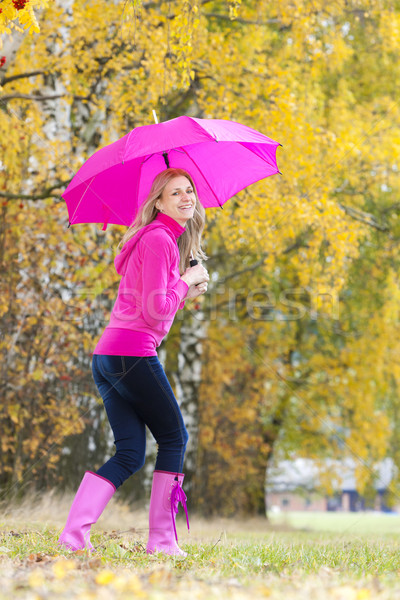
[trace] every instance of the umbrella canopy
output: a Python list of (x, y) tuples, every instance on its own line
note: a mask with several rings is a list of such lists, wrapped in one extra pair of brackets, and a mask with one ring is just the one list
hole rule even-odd
[(146, 199), (155, 176), (169, 166), (184, 169), (191, 175), (195, 183), (199, 198), (204, 207), (222, 206), (226, 201), (248, 185), (279, 172), (276, 162), (276, 149), (281, 144), (244, 125), (227, 120), (203, 119), (182, 116), (162, 123), (138, 127), (117, 141), (97, 151), (83, 164), (62, 195), (67, 204), (70, 223), (107, 223), (131, 225), (139, 207)]

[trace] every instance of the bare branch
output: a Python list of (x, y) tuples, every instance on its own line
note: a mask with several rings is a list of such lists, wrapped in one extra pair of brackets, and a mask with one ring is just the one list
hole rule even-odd
[(64, 188), (69, 184), (71, 180), (67, 180), (69, 181), (61, 182), (48, 188), (44, 190), (42, 194), (15, 194), (7, 192), (0, 191), (0, 197), (12, 200), (40, 200), (52, 197), (60, 200), (60, 194), (52, 194), (53, 190)]
[(245, 19), (241, 18), (237, 18), (232, 19), (229, 15), (218, 13), (208, 12), (202, 14), (208, 18), (214, 18), (228, 21), (232, 23), (236, 23), (236, 22), (244, 24), (257, 25), (277, 24), (281, 24), (280, 19), (274, 18), (263, 21)]
[[(255, 270), (259, 267), (263, 265), (265, 258), (269, 255), (265, 251), (261, 256), (261, 258), (251, 265), (241, 270), (229, 275), (222, 279), (217, 281), (218, 285), (224, 283), (230, 279), (235, 278), (241, 275)], [(301, 237), (292, 244), (283, 250), (282, 249), (282, 254), (287, 254), (296, 249), (300, 247), (308, 247), (308, 245), (301, 240)]]
[(389, 231), (389, 227), (386, 223), (382, 224), (378, 223), (375, 219), (374, 215), (360, 210), (353, 207), (346, 206), (338, 202), (338, 206), (347, 214), (354, 219), (378, 230), (384, 232)]
[(395, 210), (398, 210), (400, 207), (400, 203), (395, 203), (391, 205), (382, 209), (381, 210), (382, 214), (385, 214)]
[(44, 74), (46, 74), (46, 72), (42, 70), (39, 70), (30, 72), (24, 73), (22, 73), (6, 77), (1, 81), (1, 85), (3, 86), (12, 81), (23, 78), (30, 78), (28, 77)]
[(268, 253), (263, 253), (260, 259), (248, 267), (245, 268), (241, 270), (231, 274), (222, 279), (217, 282), (218, 284), (222, 284), (229, 280), (233, 278), (235, 278), (245, 273), (250, 272), (255, 270), (262, 265), (265, 259), (268, 255)]
[(5, 95), (0, 97), (0, 102), (6, 104), (9, 100), (16, 99), (22, 99), (42, 101), (46, 100), (50, 100), (59, 98), (67, 96), (65, 94), (49, 95), (40, 95), (18, 94), (11, 94), (9, 95)]
[[(162, 3), (164, 2), (160, 1), (149, 1), (143, 3), (140, 8), (146, 9), (150, 8), (154, 8), (156, 7), (160, 8)], [(206, 4), (212, 1), (213, 0), (201, 0), (201, 5)]]

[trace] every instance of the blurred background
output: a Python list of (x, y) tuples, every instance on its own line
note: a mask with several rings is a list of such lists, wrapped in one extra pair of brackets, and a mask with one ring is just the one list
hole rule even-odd
[[(1, 2), (0, 102), (0, 500), (5, 502), (51, 491), (75, 490), (86, 469), (95, 470), (114, 452), (111, 431), (91, 373), (91, 354), (109, 316), (120, 280), (112, 264), (124, 227), (68, 224), (67, 208), (61, 194), (79, 167), (92, 153), (138, 126), (153, 123), (153, 109), (161, 122), (181, 115), (239, 121), (280, 142), (278, 165), (282, 173), (251, 186), (219, 209), (208, 209), (204, 241), (210, 280), (208, 295), (186, 304), (158, 352), (182, 409), (190, 435), (185, 465), (185, 488), (191, 508), (203, 516), (262, 515), (291, 510), (351, 511), (371, 509), (393, 511), (399, 507), (400, 334), (399, 315), (400, 5), (388, 0), (287, 0), (250, 2), (243, 0), (112, 1), (108, 0)], [(156, 448), (149, 436), (146, 466), (122, 486), (118, 494), (133, 508), (148, 500)]]

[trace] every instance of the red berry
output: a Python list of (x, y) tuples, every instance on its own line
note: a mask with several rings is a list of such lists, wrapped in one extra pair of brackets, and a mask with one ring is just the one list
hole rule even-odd
[(13, 0), (13, 4), (14, 6), (17, 10), (21, 10), (24, 9), (28, 1), (29, 0)]
[(4, 65), (6, 61), (6, 57), (4, 56), (0, 58), (0, 68)]
[(16, 8), (17, 10), (21, 10), (26, 7), (24, 6), (27, 4), (28, 0), (13, 0), (14, 8)]

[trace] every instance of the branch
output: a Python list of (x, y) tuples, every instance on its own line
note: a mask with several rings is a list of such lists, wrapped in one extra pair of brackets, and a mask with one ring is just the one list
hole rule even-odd
[(400, 208), (400, 203), (395, 203), (391, 205), (382, 209), (381, 210), (382, 213), (385, 214), (390, 212), (394, 210), (396, 210)]
[(368, 225), (380, 231), (384, 232), (389, 231), (389, 227), (386, 223), (382, 224), (377, 222), (372, 214), (362, 211), (353, 207), (346, 206), (338, 202), (338, 206), (347, 214), (351, 217), (358, 221)]
[(229, 280), (230, 279), (237, 277), (245, 273), (250, 272), (255, 270), (260, 266), (262, 265), (265, 259), (268, 255), (268, 253), (262, 253), (261, 258), (250, 266), (241, 270), (231, 274), (222, 279), (217, 281), (218, 284), (222, 284)]
[(296, 249), (302, 247), (309, 248), (309, 245), (305, 243), (302, 242), (301, 238), (299, 238), (299, 239), (289, 246), (282, 251), (282, 254), (287, 254)]
[(40, 200), (45, 199), (51, 197), (55, 198), (60, 199), (60, 194), (52, 194), (53, 190), (66, 187), (70, 183), (71, 179), (65, 182), (61, 182), (48, 188), (41, 194), (36, 195), (30, 194), (15, 194), (7, 192), (0, 191), (0, 197), (12, 200)]
[[(265, 258), (269, 255), (266, 252), (261, 255), (261, 258), (251, 265), (241, 270), (229, 275), (222, 279), (217, 281), (217, 284), (221, 284), (224, 283), (230, 279), (237, 277), (241, 275), (255, 270), (259, 267), (263, 265)], [(300, 247), (308, 247), (308, 245), (303, 242), (301, 237), (292, 244), (283, 250), (282, 249), (282, 254), (286, 254)]]
[(44, 100), (50, 100), (64, 97), (68, 94), (46, 95), (42, 96), (42, 95), (17, 94), (16, 94), (12, 94), (8, 95), (0, 96), (0, 102), (3, 102), (5, 105), (9, 100), (16, 99), (23, 99), (43, 101)]
[(15, 80), (22, 78), (26, 78), (42, 74), (46, 74), (46, 72), (42, 70), (36, 70), (38, 71), (34, 71), (26, 73), (17, 74), (12, 76), (6, 77), (1, 81), (1, 85), (3, 86), (8, 83)]
[(214, 18), (228, 21), (232, 23), (238, 22), (239, 23), (254, 25), (280, 24), (281, 24), (281, 20), (276, 18), (267, 19), (266, 21), (251, 20), (240, 18), (236, 18), (232, 19), (229, 15), (218, 13), (208, 12), (203, 14), (204, 16), (210, 18)]
[[(143, 8), (144, 9), (153, 8), (157, 7), (160, 8), (162, 3), (162, 1), (149, 1), (141, 4), (141, 6), (139, 6), (139, 9)], [(201, 0), (201, 5), (206, 4), (212, 1), (213, 0)]]

